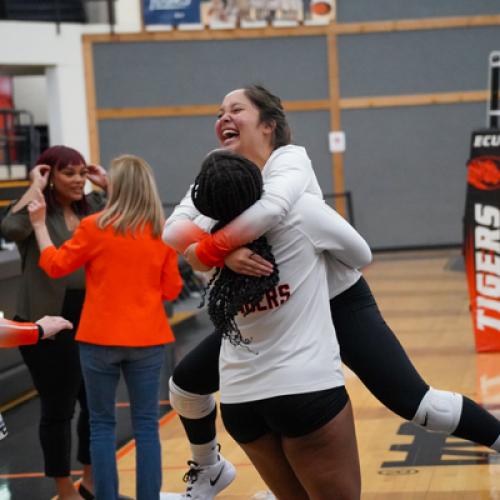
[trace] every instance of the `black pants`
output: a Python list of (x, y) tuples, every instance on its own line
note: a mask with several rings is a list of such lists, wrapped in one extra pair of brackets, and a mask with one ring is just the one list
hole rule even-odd
[(373, 395), (389, 409), (405, 419), (412, 419), (422, 399), (429, 387), (416, 370), (397, 338), (384, 320), (368, 285), (363, 277), (357, 283), (330, 301), (331, 312), (340, 348), (341, 359), (360, 379)]
[[(407, 420), (412, 420), (422, 399), (429, 387), (416, 370), (397, 338), (384, 320), (368, 285), (362, 276), (354, 285), (330, 301), (331, 312), (339, 344), (342, 361), (356, 374), (375, 397), (390, 410)], [(218, 335), (212, 334), (206, 338), (185, 357), (174, 370), (173, 379), (180, 388), (196, 394), (209, 394), (217, 391), (219, 387), (218, 363), (221, 340)], [(488, 446), (492, 445), (500, 434), (500, 423), (496, 418), (464, 395), (460, 421), (453, 435)], [(191, 443), (199, 444), (207, 442), (215, 437), (215, 411), (212, 414), (198, 421), (181, 418)]]
[[(65, 477), (70, 475), (71, 463), (71, 422), (74, 414), (76, 401), (80, 403), (80, 413), (77, 426), (78, 442), (77, 458), (81, 464), (90, 464), (90, 440), (89, 417), (82, 375), (80, 365), (78, 345), (74, 340), (75, 330), (58, 333), (53, 340), (48, 339), (31, 346), (20, 347), (21, 354), (29, 370), (40, 398), (41, 416), (39, 427), (39, 435), (44, 457), (46, 475), (52, 477)], [(61, 315), (72, 322), (76, 330), (79, 320), (84, 298), (84, 291), (69, 291), (66, 295)]]
[[(428, 390), (428, 386), (419, 375), (395, 336), (383, 319), (372, 294), (363, 277), (358, 282), (330, 302), (332, 317), (339, 343), (342, 361), (357, 374), (366, 386), (385, 406), (406, 419), (412, 419), (422, 398)], [(174, 371), (173, 378), (176, 385), (189, 392), (200, 394), (209, 394), (219, 390), (219, 380), (218, 363), (221, 340), (219, 336), (213, 333), (207, 337), (196, 347), (182, 359)], [(197, 372), (202, 376), (192, 376)]]

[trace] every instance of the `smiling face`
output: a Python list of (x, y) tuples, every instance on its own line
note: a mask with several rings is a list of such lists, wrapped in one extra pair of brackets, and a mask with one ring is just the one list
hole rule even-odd
[(262, 168), (272, 152), (273, 126), (261, 121), (259, 109), (248, 99), (243, 89), (238, 89), (226, 95), (220, 107), (215, 127), (216, 136), (221, 147), (237, 153), (249, 159)]
[(84, 187), (87, 176), (87, 168), (85, 164), (74, 165), (70, 164), (61, 168), (55, 168), (52, 174), (53, 189), (56, 197), (59, 203), (66, 205), (82, 199), (84, 194)]

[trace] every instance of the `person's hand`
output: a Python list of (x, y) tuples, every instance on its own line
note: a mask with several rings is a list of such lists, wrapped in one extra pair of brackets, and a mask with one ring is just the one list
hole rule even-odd
[(45, 199), (41, 191), (37, 190), (33, 198), (28, 205), (28, 211), (31, 223), (34, 228), (38, 226), (45, 226), (46, 208)]
[(273, 264), (266, 260), (262, 257), (246, 247), (242, 247), (236, 250), (235, 250), (227, 256), (224, 261), (226, 266), (235, 272), (241, 274), (258, 277), (261, 276), (267, 276), (273, 273)]
[(87, 176), (90, 181), (97, 186), (106, 191), (108, 187), (108, 179), (106, 170), (102, 166), (95, 164), (87, 164)]
[(186, 261), (193, 269), (197, 271), (206, 272), (212, 268), (209, 266), (207, 266), (200, 261), (196, 255), (196, 251), (195, 253), (197, 243), (192, 243), (194, 244), (189, 245), (185, 251), (183, 255)]
[(73, 328), (73, 324), (69, 321), (62, 317), (58, 316), (45, 316), (42, 318), (35, 322), (40, 325), (44, 332), (43, 339), (46, 339), (52, 337), (56, 334), (62, 330), (68, 330)]
[(30, 171), (29, 176), (33, 186), (41, 191), (43, 191), (47, 185), (51, 169), (50, 165), (43, 164), (39, 164), (41, 165), (37, 165)]

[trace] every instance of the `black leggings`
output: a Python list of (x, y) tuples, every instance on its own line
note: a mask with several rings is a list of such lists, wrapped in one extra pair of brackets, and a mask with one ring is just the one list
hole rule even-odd
[[(370, 391), (386, 406), (405, 419), (410, 419), (414, 416), (419, 404), (429, 387), (420, 376), (412, 364), (398, 340), (383, 319), (372, 294), (363, 277), (357, 283), (330, 302), (333, 321), (338, 339), (342, 361), (355, 372)], [(186, 391), (198, 394), (208, 394), (216, 392), (219, 388), (219, 377), (218, 364), (221, 341), (220, 336), (212, 333), (182, 359), (175, 369), (173, 375), (174, 383)], [(193, 376), (194, 370), (203, 376)]]
[[(429, 386), (418, 373), (395, 335), (384, 320), (366, 281), (361, 277), (354, 285), (330, 301), (331, 312), (339, 344), (342, 361), (356, 374), (375, 397), (390, 410), (407, 420), (412, 420), (419, 405)], [(174, 371), (173, 378), (176, 385), (188, 392), (205, 395), (216, 392), (219, 388), (218, 360), (221, 342), (219, 336), (212, 333), (188, 354), (181, 361)], [(465, 396), (463, 402), (462, 417), (454, 435), (489, 446), (497, 439), (500, 433), (500, 424), (498, 420)], [(191, 442), (196, 444), (206, 442), (209, 433), (215, 437), (215, 425), (202, 431), (200, 426), (189, 425), (194, 421), (181, 417)], [(203, 419), (212, 426), (211, 419), (212, 415)]]
[(416, 370), (397, 338), (382, 317), (374, 297), (365, 279), (361, 277), (357, 283), (330, 301), (331, 313), (340, 348), (341, 359), (359, 378), (374, 396), (392, 411), (407, 420), (412, 420), (422, 399), (429, 387)]
[[(89, 415), (80, 365), (78, 345), (74, 338), (74, 331), (59, 332), (53, 339), (41, 340), (38, 344), (20, 347), (23, 360), (27, 365), (40, 398), (41, 416), (39, 427), (39, 435), (45, 463), (45, 474), (50, 477), (66, 477), (70, 475), (71, 465), (71, 423), (77, 399), (80, 405), (80, 413), (77, 426), (78, 442), (77, 460), (84, 465), (90, 464), (90, 444)], [(61, 315), (72, 322), (76, 331), (83, 302), (84, 292), (80, 291), (67, 292)]]

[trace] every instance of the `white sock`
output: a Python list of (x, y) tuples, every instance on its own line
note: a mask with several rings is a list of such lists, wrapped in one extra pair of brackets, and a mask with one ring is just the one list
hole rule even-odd
[(217, 463), (218, 459), (218, 452), (219, 454), (217, 439), (215, 439), (207, 443), (199, 445), (191, 443), (190, 445), (192, 453), (192, 458), (198, 465), (203, 466), (213, 465)]
[(500, 435), (496, 440), (491, 446), (492, 449), (498, 452), (500, 452)]

